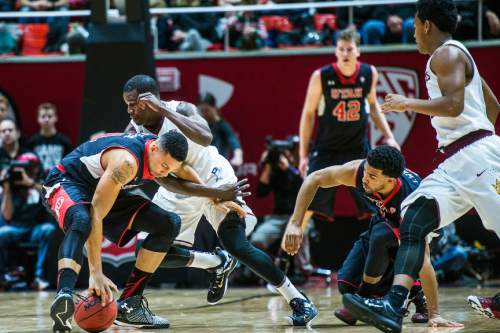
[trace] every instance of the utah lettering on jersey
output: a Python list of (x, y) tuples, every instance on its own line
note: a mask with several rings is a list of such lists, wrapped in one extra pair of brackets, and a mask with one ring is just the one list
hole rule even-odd
[(363, 90), (362, 86), (357, 88), (343, 88), (339, 89), (335, 88), (330, 89), (330, 92), (331, 98), (336, 100), (341, 99), (354, 99), (363, 98)]

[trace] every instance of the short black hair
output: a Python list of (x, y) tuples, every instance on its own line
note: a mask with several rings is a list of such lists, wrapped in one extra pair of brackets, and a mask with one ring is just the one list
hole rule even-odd
[(436, 25), (440, 31), (451, 34), (454, 34), (457, 28), (458, 18), (458, 12), (455, 4), (453, 0), (418, 0), (416, 4), (417, 16), (422, 22), (429, 21)]
[(206, 104), (212, 107), (216, 107), (217, 101), (216, 102), (216, 98), (213, 94), (209, 93), (204, 93), (200, 95), (198, 99), (198, 104)]
[(129, 92), (133, 90), (137, 90), (138, 94), (149, 92), (155, 95), (159, 95), (159, 87), (157, 81), (153, 78), (148, 75), (140, 74), (134, 76), (128, 80), (125, 84), (123, 88), (123, 92)]
[(379, 146), (369, 152), (366, 160), (371, 167), (381, 170), (383, 174), (389, 177), (396, 178), (401, 176), (405, 168), (405, 160), (401, 152), (397, 149), (393, 147), (382, 145), (384, 146)]
[(162, 150), (169, 153), (175, 160), (182, 162), (186, 159), (188, 151), (188, 144), (187, 140), (183, 134), (173, 130), (163, 134), (159, 138), (159, 144)]

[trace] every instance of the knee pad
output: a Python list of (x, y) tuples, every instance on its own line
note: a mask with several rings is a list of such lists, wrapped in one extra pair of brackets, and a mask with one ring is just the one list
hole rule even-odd
[(83, 259), (83, 248), (91, 232), (91, 225), (89, 207), (84, 205), (75, 205), (77, 206), (70, 207), (66, 215), (64, 224), (65, 236), (59, 248), (59, 259), (65, 258), (73, 260), (81, 266)]
[(358, 290), (358, 288), (350, 284), (343, 281), (338, 281), (338, 289), (340, 294), (355, 294)]
[(69, 208), (65, 218), (64, 228), (66, 233), (69, 231), (73, 231), (79, 233), (84, 239), (85, 242), (90, 234), (92, 228), (91, 223), (91, 219), (89, 209), (89, 207), (85, 205), (79, 204)]
[(246, 237), (245, 232), (245, 225), (244, 220), (239, 217), (236, 213), (230, 211), (222, 222), (219, 227), (217, 233), (222, 244), (225, 249), (232, 254), (236, 256), (239, 254), (244, 252), (246, 247), (250, 246), (250, 244)]
[(398, 245), (398, 240), (391, 227), (383, 223), (377, 223), (372, 229), (370, 234), (369, 243), (370, 249), (373, 246), (378, 247), (389, 248)]
[(142, 247), (148, 250), (155, 252), (164, 253), (168, 252), (169, 249), (174, 239), (166, 235), (160, 234), (149, 234), (144, 240), (142, 244)]
[(439, 227), (439, 214), (437, 202), (433, 199), (429, 199), (424, 197), (420, 197), (410, 205), (406, 211), (401, 225), (399, 229), (401, 242), (406, 241), (415, 241), (424, 239), (428, 234)]

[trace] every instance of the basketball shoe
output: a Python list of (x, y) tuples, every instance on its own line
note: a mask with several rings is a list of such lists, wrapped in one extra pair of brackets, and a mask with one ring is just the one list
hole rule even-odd
[(309, 326), (314, 318), (318, 315), (318, 311), (314, 304), (302, 293), (306, 299), (300, 298), (295, 298), (291, 300), (289, 304), (292, 310), (292, 315), (288, 317), (290, 322), (294, 326)]
[(213, 305), (217, 304), (224, 296), (228, 286), (228, 280), (229, 276), (233, 271), (237, 264), (237, 260), (233, 257), (227, 252), (218, 247), (213, 251), (221, 258), (222, 262), (218, 267), (216, 267), (209, 271), (210, 275), (209, 288), (207, 296), (207, 300), (208, 304)]
[(468, 302), (473, 309), (485, 316), (489, 318), (495, 319), (500, 319), (500, 292), (493, 297), (484, 297), (476, 296), (472, 295), (467, 298)]
[(71, 320), (74, 312), (74, 305), (72, 293), (71, 289), (63, 288), (57, 293), (56, 297), (52, 303), (50, 311), (50, 315), (53, 320), (53, 332), (57, 333), (70, 332), (72, 328), (71, 324)]
[(169, 321), (154, 314), (149, 308), (147, 300), (143, 295), (135, 295), (120, 301), (117, 301), (118, 309), (117, 317), (114, 323), (119, 326), (125, 326), (138, 328), (151, 329), (168, 328), (170, 325)]

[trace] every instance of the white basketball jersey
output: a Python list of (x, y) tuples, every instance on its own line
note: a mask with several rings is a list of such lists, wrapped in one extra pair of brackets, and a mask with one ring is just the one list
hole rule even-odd
[[(459, 48), (468, 55), (473, 67), (473, 76), (471, 81), (465, 86), (464, 105), (463, 112), (457, 117), (449, 117), (433, 116), (431, 122), (437, 133), (438, 147), (446, 146), (463, 136), (471, 132), (482, 129), (494, 132), (493, 124), (488, 120), (487, 116), (480, 75), (476, 65), (471, 55), (463, 44), (455, 40), (447, 40), (440, 48), (448, 45), (452, 45)], [(432, 59), (432, 54), (427, 63), (425, 75), (427, 89), (430, 99), (442, 97), (441, 91), (439, 87), (437, 77), (432, 71), (430, 67)]]
[[(220, 160), (225, 158), (219, 154), (217, 148), (213, 146), (209, 146), (205, 147), (194, 142), (187, 138), (188, 146), (188, 153), (185, 162), (195, 169), (195, 170), (204, 182), (208, 182), (213, 170), (214, 164), (220, 164)], [(169, 131), (174, 130), (183, 133), (168, 119), (165, 117), (163, 123), (158, 135), (161, 135)], [(141, 125), (137, 125), (132, 119), (131, 123), (138, 133), (152, 133)], [(180, 102), (174, 101), (166, 102), (162, 101), (165, 107), (170, 110), (176, 110), (177, 106)], [(205, 119), (198, 115), (198, 121), (206, 122)]]

